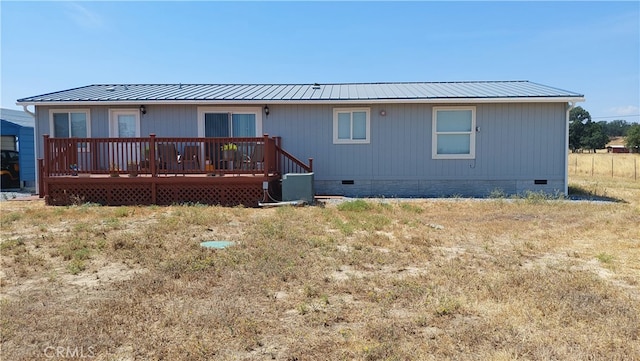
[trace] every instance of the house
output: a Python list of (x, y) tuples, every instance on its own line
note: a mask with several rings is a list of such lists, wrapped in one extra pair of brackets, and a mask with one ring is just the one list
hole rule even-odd
[[(224, 177), (204, 178), (206, 182), (246, 182), (252, 170), (238, 168), (239, 160), (223, 160), (220, 150), (227, 142), (245, 144), (245, 155), (258, 144), (265, 144), (265, 159), (260, 165), (263, 178), (254, 196), (260, 197), (266, 180), (272, 188), (283, 174), (297, 170), (283, 168), (285, 163), (297, 164), (299, 172), (313, 171), (313, 187), (318, 194), (364, 197), (376, 196), (393, 197), (486, 196), (495, 191), (512, 194), (527, 192), (567, 192), (568, 118), (570, 109), (585, 97), (581, 94), (527, 81), (473, 81), (469, 82), (442, 82), (305, 84), (97, 84), (20, 99), (16, 104), (35, 107), (38, 158), (43, 158), (45, 196), (55, 189), (58, 194), (80, 191), (87, 178), (69, 179), (68, 170), (60, 169), (62, 151), (71, 151), (74, 155), (66, 161), (92, 154), (85, 162), (92, 175), (108, 173), (108, 159), (120, 156), (119, 173), (125, 173), (123, 152), (144, 164), (150, 143), (179, 143), (179, 150), (192, 143), (199, 159), (208, 158), (209, 164), (199, 164), (181, 180), (175, 177), (164, 177), (175, 183), (207, 173), (207, 167), (223, 170)], [(119, 180), (123, 193), (130, 195), (136, 186), (143, 187), (140, 177)], [(153, 182), (165, 182), (158, 166), (157, 150), (148, 162), (154, 162), (149, 172)], [(213, 183), (193, 184), (192, 187), (213, 188)], [(300, 159), (313, 159), (313, 164), (307, 164)], [(136, 141), (131, 150), (127, 139)]]
[[(3, 163), (9, 163), (9, 156), (5, 157), (6, 154), (17, 152), (18, 162), (18, 169), (13, 169), (16, 164), (3, 164), (2, 187), (5, 188), (8, 183), (14, 188), (26, 188), (35, 189), (36, 183), (36, 163), (34, 143), (34, 118), (27, 113), (20, 111), (2, 108), (0, 111), (0, 120), (1, 150), (3, 150)], [(6, 167), (11, 167), (10, 172)]]

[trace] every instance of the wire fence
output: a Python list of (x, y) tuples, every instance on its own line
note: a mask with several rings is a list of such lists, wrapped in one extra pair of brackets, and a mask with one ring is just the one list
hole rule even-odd
[(569, 153), (569, 173), (574, 175), (595, 176), (601, 177), (606, 176), (614, 178), (621, 178), (638, 180), (640, 171), (640, 154), (628, 154), (610, 153), (604, 154), (592, 153), (588, 154), (580, 153)]

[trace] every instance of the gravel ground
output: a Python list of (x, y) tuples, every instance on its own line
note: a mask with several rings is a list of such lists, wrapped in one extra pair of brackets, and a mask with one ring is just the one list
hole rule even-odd
[(33, 192), (25, 191), (1, 191), (0, 194), (0, 202), (1, 202), (14, 199), (26, 197), (30, 197), (35, 194), (31, 193)]
[[(363, 199), (371, 201), (378, 201), (382, 203), (407, 202), (436, 201), (449, 201), (453, 202), (467, 200), (484, 201), (495, 200), (491, 198), (463, 198), (459, 197), (453, 198), (361, 198), (337, 197), (320, 197), (315, 201), (318, 203), (328, 205), (337, 205), (344, 202), (353, 201), (357, 199)], [(0, 202), (28, 197), (35, 196), (35, 193), (24, 190), (15, 191), (0, 191)], [(574, 195), (564, 199), (565, 201), (600, 202), (605, 203), (616, 202), (617, 200), (610, 198), (591, 196), (578, 196)], [(505, 198), (504, 201), (512, 201), (515, 199)]]

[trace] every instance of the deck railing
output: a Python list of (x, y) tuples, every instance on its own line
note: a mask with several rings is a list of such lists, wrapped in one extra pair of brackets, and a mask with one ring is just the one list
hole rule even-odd
[(280, 169), (281, 174), (292, 173), (309, 173), (313, 171), (313, 158), (308, 158), (309, 164), (306, 164), (296, 158), (281, 147), (281, 137), (275, 137), (275, 147), (277, 155), (276, 159), (277, 165), (277, 169)]
[(157, 137), (152, 134), (148, 137), (130, 138), (54, 138), (44, 135), (44, 150), (43, 177), (49, 177), (92, 174), (121, 174), (157, 176), (197, 174), (212, 174), (216, 175), (235, 174), (273, 175), (294, 172), (312, 172), (312, 158), (308, 165), (297, 159), (281, 147), (281, 138), (265, 135), (261, 137), (191, 138)]

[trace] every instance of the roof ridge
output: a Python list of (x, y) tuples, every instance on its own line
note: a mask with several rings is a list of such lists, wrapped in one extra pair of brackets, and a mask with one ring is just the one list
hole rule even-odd
[[(528, 80), (472, 80), (470, 81), (393, 81), (371, 82), (334, 82), (284, 83), (107, 83), (95, 84), (74, 88), (64, 90), (64, 91), (75, 90), (88, 87), (99, 86), (256, 86), (265, 85), (288, 86), (306, 86), (318, 84), (321, 85), (375, 85), (404, 84), (456, 84), (460, 83), (464, 84), (473, 83), (522, 83), (524, 82), (533, 83)], [(58, 93), (53, 91), (52, 93), (42, 94), (43, 95)]]

